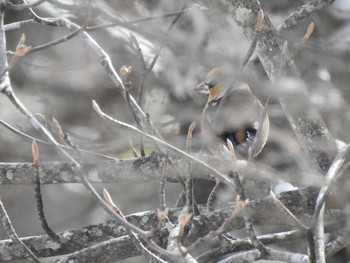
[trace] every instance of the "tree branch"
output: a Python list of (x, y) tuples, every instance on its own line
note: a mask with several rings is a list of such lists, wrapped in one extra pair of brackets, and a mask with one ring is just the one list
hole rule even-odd
[[(120, 238), (120, 243), (113, 248), (120, 252), (120, 259), (126, 258), (126, 252), (130, 252), (131, 256), (136, 255), (140, 255), (141, 251), (137, 252), (131, 247), (133, 244), (131, 239), (122, 238), (129, 232), (115, 220), (111, 220), (101, 224), (87, 226), (83, 228), (67, 231), (57, 234), (62, 242), (53, 246), (48, 236), (27, 237), (20, 239), (39, 257), (44, 257), (55, 256), (72, 253), (97, 243), (103, 242), (113, 238)], [(224, 208), (208, 213), (203, 213), (199, 216), (194, 216), (189, 234), (185, 242), (190, 244), (198, 238), (206, 235), (211, 231), (217, 230), (232, 213), (232, 207)], [(247, 211), (256, 225), (274, 225), (287, 226), (291, 224), (281, 219), (279, 211), (277, 211), (270, 196), (262, 199), (251, 201), (247, 203)], [(282, 193), (279, 197), (280, 200), (288, 205), (288, 209), (296, 215), (305, 214), (312, 215), (317, 195), (316, 191), (309, 188), (299, 190)], [(126, 216), (126, 220), (141, 229), (147, 230), (158, 225), (157, 211), (148, 211)], [(0, 242), (0, 261), (20, 259), (25, 255), (18, 255), (16, 247), (11, 240), (4, 240)], [(237, 216), (228, 226), (228, 231), (245, 228), (244, 220), (241, 216)], [(175, 222), (182, 208), (174, 208), (169, 210), (169, 220)], [(288, 234), (271, 237), (277, 243), (291, 235)], [(160, 235), (165, 238), (168, 236), (168, 232), (161, 232)], [(259, 240), (264, 243), (268, 242), (265, 237)], [(206, 207), (199, 207), (202, 211)], [(234, 203), (229, 205), (234, 207)], [(118, 241), (113, 241), (116, 245)], [(333, 217), (339, 217), (338, 214)]]

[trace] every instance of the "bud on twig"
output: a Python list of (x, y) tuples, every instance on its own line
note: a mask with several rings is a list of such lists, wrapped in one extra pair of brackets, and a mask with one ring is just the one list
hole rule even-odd
[(26, 55), (31, 49), (31, 47), (26, 46), (25, 43), (25, 34), (22, 34), (20, 39), (17, 45), (16, 49), (15, 56), (20, 57), (22, 57)]
[(119, 210), (119, 209), (116, 204), (115, 204), (108, 191), (104, 188), (103, 191), (103, 195), (105, 200), (111, 207), (114, 212), (118, 212)]
[(120, 69), (119, 74), (120, 72), (120, 75), (124, 80), (128, 78), (131, 74), (132, 70), (132, 66), (126, 67), (124, 64)]
[(188, 130), (188, 137), (187, 135), (188, 139), (189, 139), (193, 138), (192, 137), (193, 132), (196, 126), (196, 122), (192, 122), (189, 127)]
[(35, 140), (33, 140), (32, 145), (32, 153), (34, 161), (33, 161), (35, 166), (38, 167), (39, 167), (40, 163), (39, 162), (39, 151), (38, 146)]
[(263, 22), (264, 18), (264, 13), (262, 9), (260, 9), (258, 13), (257, 23), (256, 24), (255, 31), (257, 32), (261, 32)]
[(309, 38), (312, 34), (314, 31), (314, 29), (315, 27), (313, 22), (311, 22), (308, 27), (306, 33), (303, 38), (304, 38), (304, 40), (310, 39)]
[(99, 106), (95, 100), (92, 100), (92, 104), (93, 108), (98, 114), (102, 119), (106, 121), (108, 119), (106, 114), (104, 114), (101, 110)]

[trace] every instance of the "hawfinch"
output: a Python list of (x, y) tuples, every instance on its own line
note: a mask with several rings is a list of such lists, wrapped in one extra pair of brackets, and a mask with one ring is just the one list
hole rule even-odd
[(269, 130), (269, 119), (262, 104), (252, 93), (247, 83), (235, 86), (230, 82), (229, 75), (219, 68), (214, 68), (208, 74), (205, 81), (199, 84), (196, 88), (197, 91), (208, 95), (208, 100), (202, 114), (202, 118), (201, 122), (203, 143), (213, 155), (220, 156), (224, 156), (226, 151), (228, 154), (227, 139), (231, 141), (234, 147), (236, 158), (241, 159), (248, 159), (250, 149), (256, 139), (251, 157), (255, 157), (260, 153), (266, 142)]

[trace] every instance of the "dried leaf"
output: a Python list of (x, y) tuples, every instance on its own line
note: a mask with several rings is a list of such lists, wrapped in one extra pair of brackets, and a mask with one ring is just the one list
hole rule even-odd
[(22, 57), (26, 55), (31, 49), (31, 47), (26, 46), (25, 43), (25, 34), (22, 34), (20, 39), (16, 48), (15, 56), (20, 57)]

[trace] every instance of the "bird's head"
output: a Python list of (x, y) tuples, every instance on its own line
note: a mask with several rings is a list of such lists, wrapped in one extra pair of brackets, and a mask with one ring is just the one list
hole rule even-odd
[(195, 89), (197, 91), (201, 93), (206, 94), (208, 95), (208, 99), (209, 101), (220, 97), (223, 96), (224, 92), (225, 92), (223, 83), (225, 78), (225, 75), (222, 69), (218, 67), (214, 68), (208, 73), (204, 82), (199, 83)]

